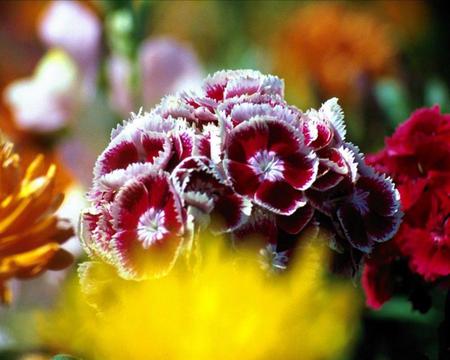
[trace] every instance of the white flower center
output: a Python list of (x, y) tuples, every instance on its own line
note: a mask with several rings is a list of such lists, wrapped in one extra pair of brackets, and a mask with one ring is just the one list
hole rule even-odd
[(144, 249), (147, 249), (155, 243), (163, 238), (165, 234), (169, 232), (165, 226), (165, 215), (163, 211), (159, 211), (154, 209), (155, 208), (151, 208), (141, 215), (138, 223), (137, 230), (139, 240), (142, 242)]
[(283, 160), (279, 159), (275, 152), (266, 150), (262, 150), (257, 153), (251, 158), (248, 161), (253, 170), (258, 176), (261, 181), (267, 180), (271, 181), (275, 181), (279, 179), (283, 178), (283, 173), (284, 167)]

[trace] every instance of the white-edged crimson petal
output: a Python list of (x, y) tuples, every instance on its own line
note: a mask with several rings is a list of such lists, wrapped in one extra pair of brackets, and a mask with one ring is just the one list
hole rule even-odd
[(348, 173), (348, 166), (340, 150), (335, 148), (327, 148), (321, 150), (318, 154), (321, 163), (330, 168), (337, 173), (344, 175)]
[(234, 188), (239, 194), (243, 195), (252, 196), (256, 191), (258, 189), (259, 183), (258, 177), (255, 173), (250, 166), (232, 160), (228, 160), (225, 164), (227, 172)]
[(260, 151), (267, 149), (269, 134), (269, 128), (266, 122), (261, 119), (255, 119), (248, 122), (242, 123), (234, 128), (229, 135), (227, 150), (226, 149), (227, 157), (231, 160), (238, 161), (243, 163)]
[(266, 121), (268, 128), (269, 134), (268, 141), (268, 145), (267, 149), (271, 150), (280, 156), (285, 156), (290, 155), (299, 151), (302, 143), (300, 139), (299, 133), (290, 125), (286, 123), (276, 120), (271, 119)]
[(167, 173), (160, 172), (158, 173), (153, 173), (139, 178), (138, 181), (144, 185), (147, 190), (148, 194), (148, 206), (158, 209), (163, 209), (169, 199), (173, 198), (174, 194), (169, 181)]
[(343, 180), (344, 176), (337, 173), (333, 171), (329, 171), (319, 178), (316, 179), (312, 186), (313, 189), (320, 191), (326, 191), (334, 187), (340, 183)]
[(259, 186), (254, 199), (257, 204), (277, 214), (284, 215), (290, 215), (296, 211), (300, 207), (306, 205), (306, 200), (302, 192), (294, 189), (288, 184), (282, 181), (277, 181), (273, 182), (269, 181), (265, 181)]
[(135, 179), (128, 182), (118, 193), (112, 205), (111, 209), (114, 220), (114, 226), (117, 231), (128, 229), (132, 229), (137, 226), (140, 216), (149, 207), (149, 195), (147, 189), (141, 181)]
[(380, 175), (371, 177), (363, 176), (358, 179), (357, 187), (367, 192), (368, 196), (367, 200), (370, 210), (380, 215), (385, 216), (394, 215), (399, 209), (400, 204), (399, 201), (399, 195), (391, 180), (387, 179)]
[(337, 135), (339, 141), (343, 141), (346, 135), (346, 131), (343, 111), (341, 107), (338, 103), (338, 98), (331, 98), (324, 103), (321, 107), (319, 111), (326, 120), (330, 122), (333, 126), (335, 130), (335, 134)]
[(350, 204), (342, 204), (337, 211), (337, 218), (340, 224), (344, 234), (346, 238), (350, 243), (354, 247), (359, 250), (366, 253), (370, 253), (373, 246), (372, 241), (368, 238), (363, 218), (358, 210)]
[(243, 95), (250, 95), (255, 94), (259, 90), (261, 83), (260, 79), (247, 77), (248, 78), (240, 78), (236, 78), (230, 79), (224, 91), (224, 98), (226, 99), (236, 97)]
[(282, 158), (284, 165), (283, 175), (285, 180), (293, 187), (298, 190), (305, 190), (311, 186), (315, 180), (317, 175), (318, 167), (318, 163), (317, 159), (312, 151), (310, 154), (295, 153), (288, 156)]
[(153, 162), (154, 158), (158, 156), (160, 152), (164, 151), (165, 138), (162, 134), (158, 136), (151, 136), (151, 134), (145, 133), (141, 137), (142, 146), (145, 153), (145, 160), (149, 162)]
[(137, 148), (132, 142), (128, 141), (122, 141), (106, 149), (103, 154), (99, 157), (94, 171), (96, 176), (97, 177), (101, 176), (110, 172), (117, 169), (125, 169), (129, 165), (135, 162), (139, 161), (138, 152)]
[(233, 230), (239, 226), (242, 222), (244, 218), (244, 209), (246, 205), (244, 199), (236, 194), (230, 193), (218, 197), (215, 203), (214, 209), (211, 215), (211, 220), (214, 231), (219, 232), (228, 232)]
[(232, 235), (235, 245), (239, 246), (239, 245), (251, 243), (251, 245), (257, 245), (257, 249), (268, 243), (276, 243), (278, 234), (275, 216), (268, 211), (255, 205), (252, 209), (250, 216), (244, 223), (232, 232)]
[(166, 275), (172, 268), (178, 256), (180, 247), (182, 243), (182, 238), (173, 234), (169, 233), (158, 241), (154, 243), (148, 248), (144, 248), (135, 231), (123, 231), (115, 234), (112, 243), (112, 249), (119, 266), (120, 275), (125, 278), (139, 279), (156, 278)]
[(310, 146), (315, 149), (321, 149), (329, 145), (333, 137), (333, 131), (326, 122), (321, 121), (316, 123), (317, 132), (317, 136), (315, 140), (310, 143)]
[(314, 214), (314, 208), (309, 205), (305, 205), (295, 211), (292, 215), (288, 216), (284, 216), (280, 215), (277, 218), (277, 224), (281, 229), (290, 234), (296, 235), (306, 227), (311, 220)]

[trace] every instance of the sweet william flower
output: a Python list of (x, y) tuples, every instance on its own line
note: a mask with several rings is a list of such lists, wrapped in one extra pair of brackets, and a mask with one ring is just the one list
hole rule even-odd
[(253, 198), (255, 203), (275, 213), (283, 215), (290, 215), (300, 207), (306, 204), (303, 191), (310, 187), (316, 178), (318, 164), (315, 154), (302, 147), (298, 133), (288, 124), (272, 119), (255, 118), (236, 127), (230, 132), (225, 155), (226, 159), (225, 167), (235, 189), (239, 193)]
[(115, 232), (111, 245), (119, 263), (123, 265), (121, 269), (124, 276), (137, 278), (144, 277), (149, 273), (158, 275), (167, 273), (176, 259), (182, 241), (183, 225), (183, 216), (179, 198), (171, 184), (167, 174), (160, 172), (150, 174), (130, 181), (119, 191), (111, 207), (113, 227)]

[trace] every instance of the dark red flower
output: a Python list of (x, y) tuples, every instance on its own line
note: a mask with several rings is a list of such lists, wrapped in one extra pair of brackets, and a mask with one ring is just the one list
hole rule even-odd
[(303, 191), (309, 188), (316, 178), (318, 164), (315, 154), (301, 146), (302, 142), (299, 138), (299, 134), (289, 124), (270, 119), (256, 118), (236, 126), (230, 133), (226, 150), (226, 161), (225, 166), (234, 188), (239, 194), (247, 196), (253, 199), (255, 203), (275, 213), (283, 215), (290, 215), (306, 203)]
[[(425, 281), (433, 281), (440, 277), (450, 275), (450, 227), (449, 223), (450, 211), (450, 114), (441, 114), (439, 108), (436, 106), (432, 108), (421, 109), (413, 113), (409, 119), (399, 126), (393, 135), (386, 140), (386, 146), (382, 151), (367, 158), (369, 164), (391, 176), (397, 185), (401, 198), (401, 206), (404, 213), (403, 223), (394, 239), (395, 247), (399, 257), (407, 260), (411, 271), (422, 276)], [(383, 263), (369, 262), (366, 266), (365, 272), (374, 276), (365, 276), (364, 285), (367, 296), (371, 296), (376, 286), (383, 281)], [(380, 271), (376, 271), (377, 265)]]

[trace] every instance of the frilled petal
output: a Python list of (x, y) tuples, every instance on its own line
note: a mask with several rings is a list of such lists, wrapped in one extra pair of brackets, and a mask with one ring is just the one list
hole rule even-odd
[(227, 172), (232, 182), (234, 189), (240, 194), (249, 196), (254, 194), (258, 188), (259, 184), (258, 176), (255, 173), (250, 166), (234, 161), (230, 160), (226, 162), (226, 166)]
[(373, 240), (377, 242), (383, 242), (388, 240), (392, 238), (396, 233), (400, 225), (401, 219), (400, 214), (389, 216), (381, 216), (376, 213), (371, 213), (365, 217), (364, 221), (367, 231), (368, 236)]
[(290, 234), (296, 235), (302, 231), (311, 220), (314, 214), (314, 209), (311, 205), (306, 205), (296, 210), (291, 216), (281, 216), (281, 215), (277, 217), (277, 224), (281, 229)]
[(359, 211), (354, 207), (350, 204), (343, 204), (337, 211), (337, 217), (346, 238), (350, 243), (354, 247), (363, 252), (370, 252), (373, 244), (372, 244), (367, 235), (363, 219)]
[(119, 169), (125, 169), (129, 165), (138, 161), (139, 159), (138, 152), (134, 144), (130, 141), (122, 141), (106, 149), (104, 153), (99, 158), (96, 165), (95, 174), (97, 177), (108, 173), (114, 170)]
[(318, 168), (318, 163), (317, 159), (313, 153), (306, 154), (300, 153), (295, 153), (286, 157), (282, 158), (284, 167), (283, 174), (286, 181), (293, 187), (298, 190), (305, 190), (311, 186), (315, 179), (317, 174)]
[(300, 135), (292, 126), (286, 123), (276, 120), (266, 120), (265, 122), (267, 125), (269, 133), (268, 142), (268, 150), (275, 152), (279, 156), (284, 157), (301, 151), (301, 145), (302, 143)]
[(399, 195), (391, 180), (387, 179), (380, 175), (378, 176), (375, 175), (371, 177), (363, 176), (358, 179), (357, 187), (368, 193), (367, 201), (370, 209), (380, 215), (385, 216), (393, 215), (398, 212), (400, 204), (399, 201)]
[(236, 194), (230, 193), (222, 196), (219, 196), (215, 203), (214, 210), (212, 214), (212, 225), (215, 231), (222, 232), (227, 231), (225, 232), (231, 231), (238, 227), (245, 219), (248, 206), (249, 206), (245, 199)]
[(251, 121), (243, 123), (234, 128), (229, 135), (227, 151), (227, 157), (231, 160), (238, 161), (244, 163), (258, 152), (267, 148), (270, 134), (270, 130), (266, 122), (261, 119), (256, 119)]
[[(119, 231), (122, 230), (135, 228), (138, 224), (139, 218), (144, 211), (149, 207), (149, 195), (147, 189), (141, 181), (137, 180), (133, 180), (126, 184), (119, 192), (112, 206), (112, 211), (114, 219), (114, 228)], [(155, 188), (153, 191), (157, 191)]]
[(337, 173), (343, 175), (347, 174), (349, 170), (343, 154), (340, 149), (332, 148), (327, 148), (321, 150), (318, 154), (321, 163), (327, 167), (328, 167)]
[(135, 231), (123, 231), (115, 234), (112, 243), (112, 247), (114, 255), (118, 262), (120, 274), (125, 278), (141, 279), (159, 277), (163, 276), (168, 273), (173, 266), (177, 258), (182, 241), (182, 238), (173, 234), (168, 234), (148, 248), (144, 248)]
[(312, 189), (319, 191), (326, 191), (334, 187), (340, 183), (343, 180), (344, 176), (337, 173), (333, 171), (329, 171), (320, 177), (316, 179), (312, 185)]
[(259, 187), (255, 195), (255, 202), (259, 205), (277, 214), (284, 215), (291, 215), (300, 207), (306, 205), (306, 199), (303, 194), (303, 192), (293, 189), (290, 185), (282, 181), (276, 181), (274, 182), (265, 180)]

